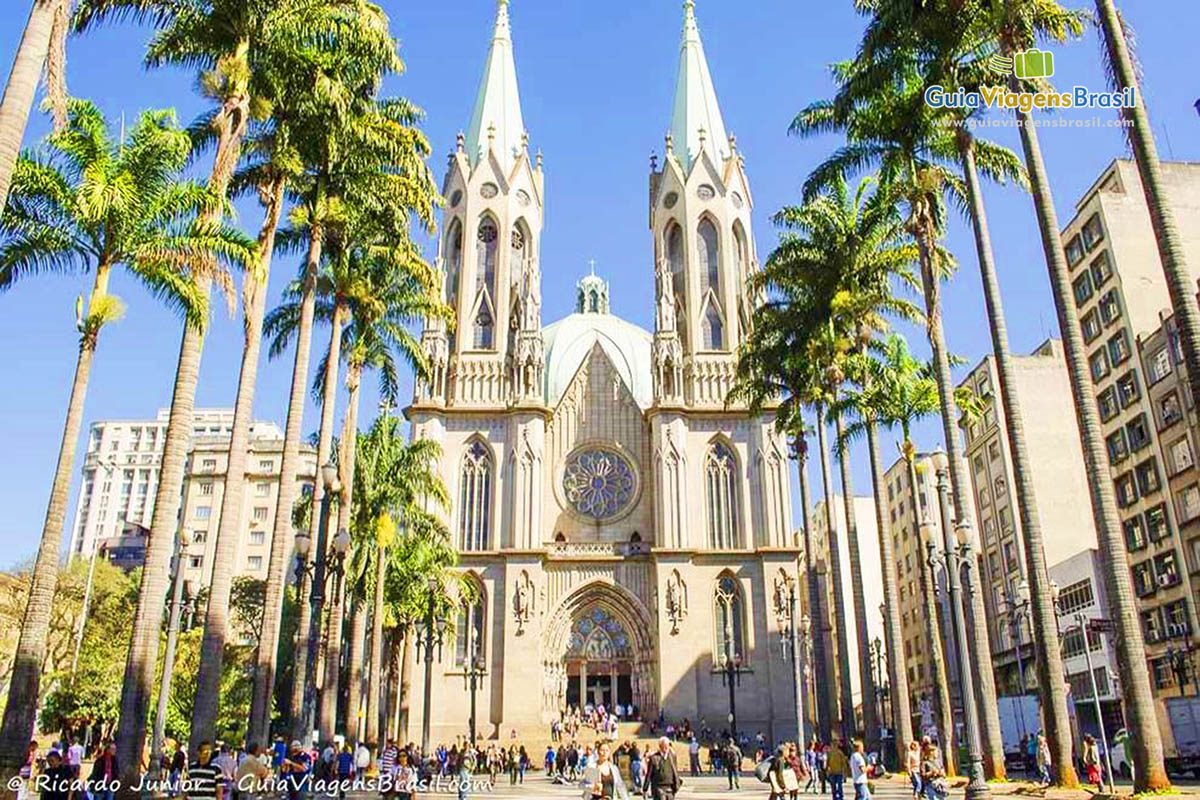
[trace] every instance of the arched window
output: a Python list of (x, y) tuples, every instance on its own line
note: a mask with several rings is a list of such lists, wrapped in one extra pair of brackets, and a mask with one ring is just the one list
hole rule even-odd
[(709, 219), (705, 219), (700, 222), (698, 229), (697, 241), (698, 265), (700, 273), (700, 286), (702, 295), (706, 294), (710, 289), (719, 293), (720, 289), (720, 276), (718, 234), (715, 226)]
[(455, 665), (459, 667), (469, 667), (468, 653), (478, 658), (478, 666), (482, 668), (484, 649), (485, 596), (483, 587), (476, 580), (472, 580), (470, 593), (459, 606), (455, 632), (456, 639), (455, 656)]
[(705, 476), (705, 492), (709, 545), (713, 549), (730, 549), (738, 546), (737, 462), (730, 448), (725, 443), (717, 442), (710, 448), (706, 459)]
[(714, 299), (710, 298), (707, 304), (703, 323), (703, 346), (705, 350), (715, 351), (724, 349), (724, 325)]
[(460, 479), (460, 541), (462, 551), (477, 551), (489, 549), (490, 537), (492, 460), (487, 447), (481, 441), (474, 441), (469, 447), (464, 457)]
[(733, 575), (726, 573), (720, 576), (717, 583), (714, 600), (715, 637), (714, 654), (714, 661), (720, 663), (723, 658), (744, 661), (746, 653), (744, 633), (744, 607), (740, 585)]
[(486, 300), (481, 303), (476, 315), (474, 325), (473, 349), (480, 350), (488, 350), (494, 347), (494, 319)]
[(494, 294), (498, 247), (498, 233), (495, 223), (489, 218), (485, 218), (480, 225), (477, 236), (476, 292), (486, 290), (490, 294)]
[(451, 223), (446, 237), (445, 248), (446, 278), (446, 297), (452, 308), (456, 303), (459, 289), (462, 261), (462, 224), (456, 217)]
[(527, 247), (528, 237), (522, 224), (518, 223), (512, 230), (510, 238), (510, 256), (509, 273), (514, 284), (518, 281), (523, 273)]
[(683, 273), (684, 261), (682, 233), (680, 227), (673, 222), (667, 231), (666, 240), (666, 251), (672, 274), (677, 276)]
[(740, 278), (743, 280), (748, 276), (750, 269), (749, 249), (744, 229), (740, 221), (735, 221), (733, 228), (733, 237), (736, 250), (737, 264), (740, 274)]

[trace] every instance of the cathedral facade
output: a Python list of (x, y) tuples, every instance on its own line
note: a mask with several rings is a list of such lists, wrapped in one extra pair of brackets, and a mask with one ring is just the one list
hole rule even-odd
[[(727, 727), (730, 705), (721, 664), (737, 664), (736, 723), (740, 732), (795, 733), (792, 668), (782, 646), (789, 620), (788, 590), (796, 586), (798, 550), (792, 529), (787, 450), (770, 414), (757, 418), (725, 400), (735, 376), (737, 350), (752, 315), (745, 279), (757, 266), (751, 224), (751, 194), (741, 155), (724, 127), (691, 2), (686, 3), (676, 92), (664, 154), (651, 165), (649, 201), (653, 259), (644, 280), (654, 293), (655, 329), (649, 332), (615, 315), (606, 282), (593, 274), (580, 279), (574, 313), (544, 326), (540, 287), (544, 276), (563, 279), (561, 270), (538, 259), (547, 187), (540, 154), (532, 157), (520, 105), (507, 3), (500, 0), (485, 71), (467, 132), (459, 136), (442, 188), (446, 203), (438, 254), (446, 301), (457, 313), (455, 327), (430, 323), (421, 338), (433, 369), (408, 410), (413, 437), (435, 439), (443, 448), (442, 475), (452, 499), (447, 519), (474, 595), (449, 627), (440, 662), (414, 665), (412, 697), (419, 698), (426, 669), (432, 669), (431, 741), (447, 741), (466, 732), (472, 701), (466, 672), (473, 662), (482, 673), (474, 700), (479, 735), (506, 738), (510, 730), (541, 734), (566, 705), (635, 706), (642, 717), (703, 720), (716, 730)], [(423, 724), (421, 703), (413, 701), (407, 735), (415, 739)]]

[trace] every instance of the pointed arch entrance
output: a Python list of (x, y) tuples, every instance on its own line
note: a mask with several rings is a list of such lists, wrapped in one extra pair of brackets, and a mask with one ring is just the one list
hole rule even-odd
[(577, 589), (561, 602), (551, 616), (544, 643), (545, 669), (553, 690), (547, 697), (545, 711), (555, 713), (568, 705), (603, 704), (610, 709), (615, 704), (636, 705), (643, 717), (657, 710), (654, 671), (654, 653), (650, 615), (639, 600), (617, 585), (595, 581)]

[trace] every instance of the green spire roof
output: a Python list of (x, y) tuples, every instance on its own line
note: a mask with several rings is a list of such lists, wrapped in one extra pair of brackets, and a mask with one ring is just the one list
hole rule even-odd
[(508, 13), (508, 0), (498, 0), (496, 21), (485, 68), (464, 144), (473, 167), (492, 145), (505, 170), (510, 169), (523, 145), (525, 131), (520, 102)]
[(695, 15), (695, 0), (688, 0), (684, 4), (685, 15), (672, 119), (670, 129), (675, 151), (686, 171), (690, 169), (702, 150), (706, 151), (715, 164), (720, 165), (729, 154), (729, 141), (711, 77)]

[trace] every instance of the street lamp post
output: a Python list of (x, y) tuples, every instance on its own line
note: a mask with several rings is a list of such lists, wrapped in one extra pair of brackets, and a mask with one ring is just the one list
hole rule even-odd
[[(990, 800), (990, 790), (984, 777), (978, 714), (975, 697), (973, 668), (967, 648), (969, 642), (963, 605), (963, 572), (968, 576), (967, 592), (975, 591), (969, 577), (975, 563), (968, 522), (959, 519), (953, 529), (950, 525), (943, 525), (943, 550), (940, 554), (932, 541), (927, 543), (929, 564), (935, 571), (939, 566), (945, 569), (959, 666), (961, 695), (968, 750), (968, 768), (969, 780), (966, 790), (966, 800)], [(939, 469), (937, 475), (937, 486), (943, 519), (950, 520), (948, 475), (945, 469)]]
[[(1029, 620), (1031, 613), (1031, 600), (1028, 582), (1022, 578), (1016, 582), (1015, 589), (1011, 587), (1007, 589), (1005, 599), (1010, 628), (1013, 638), (1018, 671), (1019, 688), (1018, 695), (1023, 698), (1026, 692), (1026, 685), (1022, 652), (1022, 620)], [(1024, 719), (1024, 706), (1022, 701), (1017, 708), (1019, 728), (1023, 739), (1028, 735)]]
[(158, 697), (155, 721), (152, 735), (151, 758), (151, 770), (154, 775), (159, 775), (162, 756), (162, 750), (174, 664), (184, 596), (183, 564), (191, 537), (188, 529), (180, 529), (177, 535), (174, 566), (172, 578), (173, 582), (172, 596), (169, 602), (169, 618), (167, 639), (164, 652), (164, 667)]
[(464, 668), (464, 679), (470, 695), (470, 707), (469, 730), (471, 746), (475, 745), (477, 738), (476, 714), (477, 710), (477, 693), (484, 671), (484, 664), (478, 641), (474, 637), (474, 627), (473, 620), (469, 619), (466, 628), (466, 650)]
[[(92, 549), (81, 612), (77, 628), (71, 670), (72, 681), (77, 671), (79, 657), (86, 623), (89, 612), (97, 558), (99, 554), (99, 545), (98, 541), (93, 541)], [(116, 466), (114, 461), (98, 460), (97, 464), (106, 470), (106, 477), (111, 477), (112, 473)]]
[(430, 753), (431, 710), (433, 667), (435, 659), (440, 660), (442, 639), (446, 625), (446, 619), (436, 614), (436, 599), (440, 584), (436, 577), (429, 577), (428, 582), (429, 597), (426, 620), (426, 628), (423, 643), (418, 636), (418, 647), (423, 644), (425, 668), (421, 751), (423, 758)]
[[(337, 468), (332, 462), (327, 462), (319, 471), (324, 490), (320, 503), (315, 558), (310, 562), (306, 556), (313, 544), (307, 531), (301, 529), (295, 535), (295, 547), (298, 558), (296, 567), (297, 581), (311, 580), (310, 602), (311, 610), (307, 646), (307, 659), (305, 675), (297, 677), (304, 681), (303, 703), (300, 718), (294, 721), (294, 737), (306, 742), (311, 741), (312, 717), (314, 710), (316, 691), (316, 664), (319, 645), (327, 570), (326, 555), (331, 499), (337, 488)], [(336, 559), (335, 569), (340, 570), (340, 559)]]
[(735, 687), (740, 685), (741, 675), (749, 670), (743, 665), (742, 656), (733, 652), (732, 643), (727, 640), (725, 651), (721, 656), (719, 666), (723, 685), (728, 688), (729, 713), (728, 718), (731, 737), (734, 742), (738, 742), (736, 708)]
[(805, 643), (809, 635), (810, 621), (807, 614), (799, 619), (795, 583), (788, 583), (786, 599), (781, 593), (776, 597), (777, 613), (787, 621), (787, 631), (781, 631), (781, 656), (792, 661), (795, 710), (797, 723), (797, 745), (802, 748), (807, 741), (805, 704), (806, 700), (806, 690), (804, 678), (806, 667), (805, 660), (806, 650)]
[(873, 640), (871, 648), (876, 677), (875, 679), (877, 708), (879, 719), (884, 721), (889, 720), (887, 704), (888, 687), (885, 682), (888, 674), (885, 664), (885, 648), (881, 638), (877, 637)]

